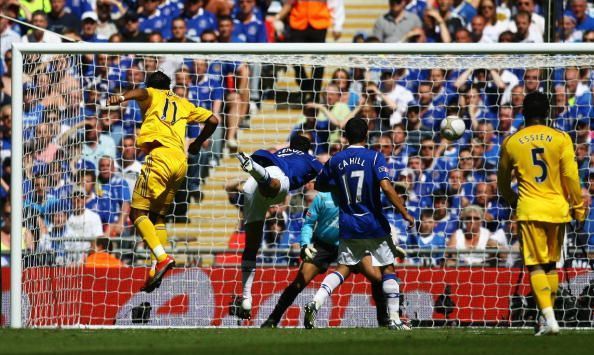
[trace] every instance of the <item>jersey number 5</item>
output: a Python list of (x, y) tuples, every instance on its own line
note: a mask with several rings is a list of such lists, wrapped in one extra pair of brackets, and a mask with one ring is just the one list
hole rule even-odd
[(356, 189), (355, 199), (353, 202), (352, 195), (353, 195), (346, 175), (342, 175), (342, 178), (346, 194), (347, 204), (359, 203), (361, 200), (364, 177), (365, 172), (362, 170), (356, 170), (351, 172), (350, 178), (357, 178)]
[(533, 165), (541, 167), (542, 173), (540, 176), (535, 177), (535, 181), (539, 183), (541, 183), (545, 181), (547, 177), (548, 173), (548, 169), (546, 164), (545, 161), (539, 158), (538, 154), (543, 154), (544, 152), (544, 148), (540, 147), (536, 148), (531, 149)]
[[(170, 103), (169, 99), (166, 99), (163, 111), (161, 118), (162, 121), (167, 121), (167, 116), (169, 104)], [(173, 109), (173, 116), (171, 121), (170, 122), (171, 125), (175, 124), (176, 120), (177, 110), (177, 104), (174, 100), (172, 103)]]

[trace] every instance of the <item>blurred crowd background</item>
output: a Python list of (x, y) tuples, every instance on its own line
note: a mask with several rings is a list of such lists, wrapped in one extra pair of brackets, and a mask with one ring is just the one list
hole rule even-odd
[[(56, 265), (75, 264), (121, 266), (135, 263), (143, 244), (136, 243), (128, 215), (131, 194), (144, 157), (135, 146), (135, 133), (143, 118), (135, 101), (119, 107), (106, 106), (107, 96), (143, 86), (146, 74), (159, 69), (171, 76), (175, 93), (219, 114), (224, 122), (199, 155), (190, 156), (187, 180), (170, 215), (170, 223), (189, 224), (188, 205), (202, 202), (202, 187), (215, 170), (225, 168), (224, 158), (242, 148), (241, 132), (249, 131), (258, 115), (286, 110), (294, 115), (284, 135), (266, 143), (276, 149), (293, 134), (308, 134), (313, 141), (313, 151), (323, 163), (343, 146), (340, 130), (351, 117), (364, 117), (370, 125), (369, 146), (382, 152), (388, 161), (392, 180), (418, 222), (411, 231), (386, 203), (385, 211), (392, 225), (394, 238), (407, 249), (420, 251), (406, 262), (417, 265), (518, 265), (518, 241), (513, 213), (496, 192), (496, 172), (501, 141), (523, 126), (521, 103), (526, 92), (543, 91), (552, 93), (552, 125), (569, 133), (574, 141), (585, 201), (589, 206), (594, 192), (593, 121), (594, 73), (591, 62), (579, 67), (553, 68), (463, 68), (433, 69), (300, 66), (222, 61), (180, 57), (87, 55), (83, 56), (26, 56), (23, 79), (24, 168), (24, 207), (23, 246), (29, 265)], [(106, 42), (241, 43), (350, 41), (357, 43), (450, 43), (543, 42), (546, 31), (543, 1), (386, 0), (384, 13), (347, 38), (345, 29), (353, 19), (342, 0), (315, 1), (199, 0), (20, 0), (0, 1), (1, 13), (22, 23), (0, 18), (1, 54), (0, 111), (0, 146), (2, 165), (0, 184), (2, 266), (8, 265), (10, 241), (11, 103), (11, 44), (19, 42), (57, 43), (64, 41)], [(299, 242), (304, 213), (316, 194), (311, 183), (295, 193), (286, 205), (271, 207), (266, 225), (262, 262), (277, 264), (295, 264), (299, 258), (291, 251)], [(565, 1), (553, 35), (557, 42), (594, 42), (594, 6), (590, 0)], [(594, 244), (594, 214), (591, 209), (584, 231), (568, 233), (572, 267), (587, 263)], [(439, 137), (440, 121), (451, 114), (465, 119), (467, 130), (462, 139), (453, 143)], [(230, 203), (242, 210), (241, 183), (245, 177), (228, 178), (224, 187)], [(228, 250), (242, 246), (242, 227), (241, 222), (229, 232)], [(277, 89), (279, 79), (290, 74), (296, 89), (290, 92)], [(216, 260), (222, 264), (238, 262), (233, 253), (222, 251)], [(199, 134), (200, 126), (188, 127), (188, 142)]]

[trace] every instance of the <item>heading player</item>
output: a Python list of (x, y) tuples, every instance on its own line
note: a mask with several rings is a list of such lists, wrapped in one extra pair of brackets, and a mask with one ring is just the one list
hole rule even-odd
[(242, 297), (230, 308), (230, 313), (244, 319), (251, 319), (252, 296), (251, 291), (255, 272), (257, 252), (262, 242), (264, 221), (267, 210), (272, 205), (284, 202), (289, 191), (300, 188), (319, 174), (323, 166), (316, 158), (309, 154), (311, 143), (307, 137), (297, 134), (291, 138), (289, 147), (281, 149), (273, 153), (266, 150), (258, 150), (249, 157), (241, 152), (237, 155), (243, 170), (251, 175), (244, 185), (244, 212), (246, 239), (246, 244), (242, 256), (242, 284), (243, 288)]
[(337, 270), (327, 275), (312, 301), (305, 306), (304, 326), (309, 329), (314, 327), (317, 312), (336, 287), (344, 281), (356, 267), (373, 283), (382, 283), (383, 292), (387, 300), (389, 321), (388, 328), (407, 330), (411, 329), (401, 322), (399, 315), (399, 289), (393, 265), (396, 256), (404, 257), (404, 251), (396, 247), (392, 241), (390, 225), (384, 215), (380, 198), (380, 189), (408, 223), (414, 226), (414, 219), (407, 211), (392, 185), (383, 154), (364, 148), (368, 131), (367, 123), (363, 119), (353, 118), (345, 125), (345, 135), (349, 143), (349, 147), (333, 156), (326, 164), (317, 179), (315, 188), (319, 191), (337, 191), (339, 198), (339, 223), (340, 227), (337, 266)]
[[(584, 221), (586, 210), (582, 199), (578, 172), (572, 140), (568, 134), (546, 126), (546, 119), (549, 113), (549, 105), (546, 95), (538, 92), (527, 94), (523, 102), (523, 110), (526, 126), (504, 141), (501, 150), (497, 182), (500, 193), (516, 211), (524, 263), (529, 270), (531, 287), (539, 308), (547, 323), (537, 331), (536, 336), (555, 334), (559, 333), (559, 326), (555, 317), (553, 307), (559, 281), (555, 263), (559, 261), (564, 237), (566, 223), (574, 219), (580, 224)], [(512, 172), (518, 181), (518, 194), (511, 187)]]
[(110, 104), (118, 104), (130, 100), (137, 100), (144, 118), (135, 143), (146, 155), (144, 164), (133, 191), (130, 216), (138, 232), (151, 250), (152, 263), (148, 278), (142, 290), (149, 293), (159, 286), (165, 273), (176, 264), (174, 259), (165, 252), (163, 245), (168, 240), (165, 228), (165, 217), (176, 193), (186, 174), (187, 166), (187, 158), (185, 150), (186, 123), (205, 123), (201, 133), (189, 146), (188, 151), (196, 155), (205, 141), (212, 135), (219, 121), (211, 111), (195, 106), (185, 99), (177, 96), (170, 90), (171, 79), (162, 72), (158, 71), (148, 75), (145, 88), (133, 89), (122, 94), (108, 98)]
[[(261, 328), (276, 328), (283, 315), (301, 292), (317, 275), (326, 271), (330, 265), (336, 261), (338, 253), (339, 224), (338, 226), (339, 209), (336, 202), (337, 198), (334, 193), (326, 192), (319, 192), (307, 210), (301, 232), (301, 257), (303, 261), (298, 273), (292, 283), (285, 289), (272, 313), (262, 325)], [(381, 283), (372, 284), (372, 294), (376, 305), (378, 322), (379, 326), (387, 326), (388, 322), (387, 317), (386, 304)]]

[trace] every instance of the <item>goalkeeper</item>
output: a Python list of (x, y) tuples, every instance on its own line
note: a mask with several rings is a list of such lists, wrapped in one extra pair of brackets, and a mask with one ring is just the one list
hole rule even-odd
[(185, 178), (187, 167), (187, 157), (185, 148), (186, 124), (203, 122), (204, 126), (200, 134), (189, 146), (188, 151), (196, 155), (205, 141), (211, 136), (219, 122), (217, 117), (210, 111), (194, 105), (187, 100), (176, 95), (170, 90), (171, 79), (162, 72), (158, 71), (148, 75), (146, 82), (146, 89), (142, 88), (133, 89), (122, 94), (110, 97), (109, 104), (118, 104), (130, 100), (137, 100), (144, 118), (135, 144), (146, 154), (145, 161), (135, 185), (132, 198), (130, 217), (139, 233), (151, 251), (152, 264), (149, 276), (142, 290), (148, 293), (157, 288), (166, 272), (175, 265), (174, 259), (165, 252), (163, 245), (167, 240), (165, 225), (165, 216), (169, 211), (169, 207), (180, 185)]
[[(319, 191), (306, 213), (301, 233), (301, 257), (303, 261), (298, 273), (293, 281), (283, 292), (275, 308), (266, 321), (262, 324), (261, 328), (276, 328), (286, 310), (291, 306), (297, 296), (317, 275), (326, 271), (331, 263), (335, 263), (338, 255), (339, 219), (339, 209), (332, 193)], [(372, 284), (372, 294), (376, 304), (378, 325), (386, 327), (389, 321), (387, 314), (387, 307), (383, 293), (381, 283)]]

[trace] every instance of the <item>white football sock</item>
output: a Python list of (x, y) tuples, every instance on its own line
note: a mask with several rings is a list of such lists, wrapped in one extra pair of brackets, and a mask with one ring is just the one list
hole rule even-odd
[(548, 307), (544, 309), (543, 308), (542, 313), (546, 320), (547, 324), (548, 325), (550, 326), (558, 323), (555, 317), (554, 311), (552, 307)]
[(315, 295), (313, 300), (316, 305), (316, 309), (319, 310), (326, 300), (332, 293), (334, 289), (340, 285), (344, 280), (343, 276), (339, 273), (335, 271), (327, 275), (324, 279), (321, 286)]
[(395, 275), (391, 274), (383, 275), (383, 280), (382, 287), (384, 294), (386, 298), (389, 316), (390, 320), (393, 320), (400, 324), (399, 307), (399, 284), (397, 283)]
[(242, 295), (243, 298), (248, 300), (251, 304), (252, 300), (252, 292), (251, 292), (253, 284), (255, 273), (256, 262), (249, 260), (243, 260), (242, 263)]
[(252, 163), (253, 169), (249, 172), (252, 177), (258, 182), (266, 182), (270, 180), (270, 176), (267, 170), (263, 167), (254, 161), (252, 159)]

